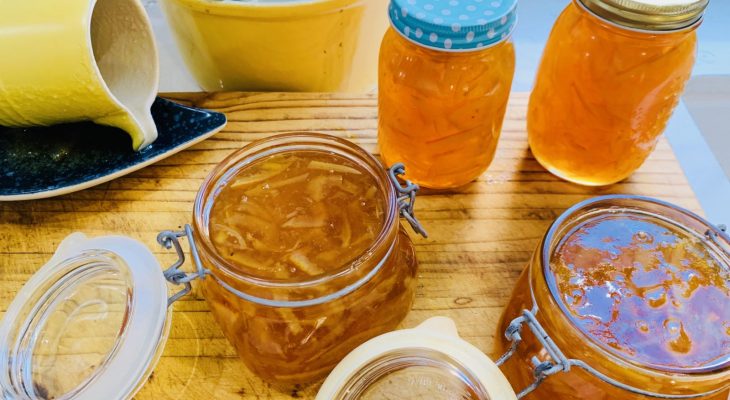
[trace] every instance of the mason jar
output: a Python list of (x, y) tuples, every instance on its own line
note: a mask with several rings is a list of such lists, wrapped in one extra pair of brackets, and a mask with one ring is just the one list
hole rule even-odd
[(384, 36), (380, 49), (378, 99), (379, 109), (378, 139), (380, 152), (387, 165), (401, 161), (408, 165), (409, 179), (421, 185), (432, 188), (452, 188), (465, 185), (483, 173), (492, 162), (500, 135), (515, 69), (515, 52), (511, 37), (517, 18), (515, 0), (493, 1), (470, 0), (432, 1), (392, 0), (389, 9), (391, 27)]
[(341, 361), (324, 382), (317, 395), (316, 400), (379, 400), (388, 399), (411, 400), (517, 400), (516, 394), (496, 364), (477, 348), (460, 337), (455, 322), (449, 318), (437, 316), (430, 318), (413, 328), (390, 332), (372, 339), (360, 346)]
[(559, 177), (579, 184), (595, 186), (611, 184), (625, 179), (641, 166), (654, 148), (677, 104), (691, 73), (696, 54), (696, 29), (700, 25), (707, 0), (682, 0), (667, 2), (639, 0), (573, 0), (556, 21), (545, 47), (528, 107), (527, 128), (531, 151), (540, 164)]

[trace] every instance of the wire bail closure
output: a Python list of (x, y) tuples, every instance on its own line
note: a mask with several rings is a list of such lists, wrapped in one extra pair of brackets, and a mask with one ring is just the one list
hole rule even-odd
[[(182, 289), (167, 299), (169, 306), (192, 291), (192, 287), (190, 282), (199, 278), (203, 278), (212, 272), (204, 268), (198, 254), (197, 247), (193, 235), (192, 227), (187, 223), (182, 231), (163, 231), (158, 234), (157, 239), (158, 243), (167, 249), (174, 247), (179, 259), (163, 272), (165, 279), (169, 282), (176, 285), (185, 285)], [(187, 237), (190, 247), (190, 251), (197, 269), (195, 273), (186, 273), (180, 269), (185, 262), (185, 254), (180, 244), (179, 238)]]
[(723, 236), (727, 239), (725, 235), (727, 231), (727, 226), (723, 224), (719, 224), (715, 226), (717, 230), (709, 229), (705, 230), (705, 237), (724, 250), (730, 253), (730, 248), (726, 242), (721, 240)]
[(510, 347), (496, 362), (497, 366), (501, 366), (514, 355), (522, 339), (522, 329), (525, 323), (532, 333), (546, 352), (548, 357), (542, 362), (536, 355), (530, 358), (534, 368), (533, 373), (535, 379), (529, 386), (518, 393), (516, 398), (521, 399), (538, 388), (543, 381), (552, 375), (562, 372), (569, 372), (572, 367), (580, 368), (604, 382), (623, 390), (636, 394), (651, 397), (665, 399), (692, 399), (706, 396), (720, 392), (722, 388), (707, 393), (680, 395), (668, 395), (655, 393), (624, 384), (600, 372), (581, 360), (567, 358), (536, 318), (538, 308), (535, 303), (532, 310), (523, 310), (522, 315), (512, 320), (505, 332), (505, 336), (511, 343)]
[(407, 220), (415, 232), (427, 239), (428, 235), (425, 229), (415, 215), (414, 209), (415, 205), (416, 195), (420, 187), (408, 180), (404, 180), (404, 184), (399, 180), (399, 176), (405, 175), (405, 167), (403, 163), (396, 163), (388, 169), (388, 174), (391, 182), (398, 193), (397, 204), (399, 208), (400, 215)]

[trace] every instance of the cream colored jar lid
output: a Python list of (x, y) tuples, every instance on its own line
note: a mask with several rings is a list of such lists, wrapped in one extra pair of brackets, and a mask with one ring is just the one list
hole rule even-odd
[(403, 400), (419, 399), (442, 400), (450, 399), (481, 400), (512, 400), (518, 398), (509, 383), (496, 364), (477, 348), (459, 337), (455, 323), (447, 317), (433, 317), (415, 328), (391, 332), (374, 338), (358, 347), (342, 360), (325, 381), (315, 400), (377, 400), (397, 398)]
[(690, 26), (700, 20), (710, 0), (579, 0), (587, 9), (600, 17), (617, 24), (631, 28), (654, 31), (666, 31), (680, 29)]

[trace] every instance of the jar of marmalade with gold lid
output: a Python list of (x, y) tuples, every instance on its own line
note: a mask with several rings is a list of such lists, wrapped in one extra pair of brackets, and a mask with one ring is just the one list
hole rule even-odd
[(647, 0), (573, 0), (556, 21), (546, 45), (529, 103), (527, 124), (530, 148), (536, 159), (553, 174), (570, 181), (586, 185), (608, 185), (628, 177), (642, 164), (654, 148), (676, 106), (694, 64), (696, 49), (696, 29), (699, 25), (708, 0), (651, 1)]
[(516, 22), (516, 0), (392, 0), (389, 9), (391, 25), (381, 44), (379, 67), (379, 141), (381, 154), (387, 165), (400, 161), (407, 165), (409, 178), (420, 185), (432, 188), (453, 188), (469, 183), (485, 171), (493, 159), (505, 114), (515, 66), (515, 53), (510, 37)]

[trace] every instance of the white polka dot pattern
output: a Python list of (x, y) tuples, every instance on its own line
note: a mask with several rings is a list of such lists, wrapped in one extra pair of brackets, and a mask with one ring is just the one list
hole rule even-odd
[(393, 27), (408, 39), (426, 47), (442, 50), (455, 51), (464, 51), (480, 49), (507, 39), (511, 34), (516, 22), (516, 0), (391, 0), (389, 14)]

